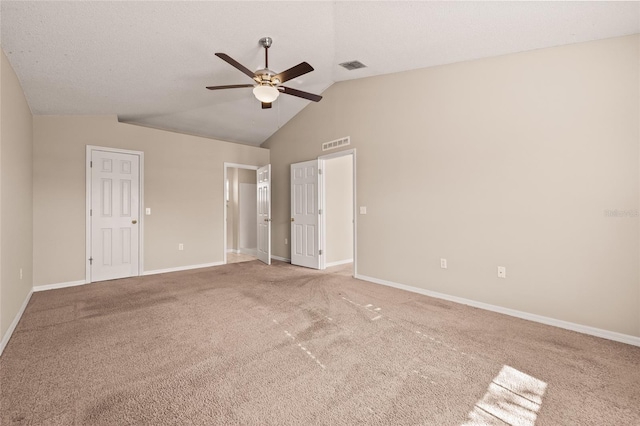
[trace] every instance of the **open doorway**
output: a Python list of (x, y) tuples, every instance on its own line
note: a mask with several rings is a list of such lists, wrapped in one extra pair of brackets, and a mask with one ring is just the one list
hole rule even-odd
[(355, 174), (354, 170), (355, 164), (354, 150), (347, 150), (319, 158), (322, 164), (321, 204), (323, 208), (321, 231), (321, 243), (324, 248), (321, 263), (321, 269), (338, 267), (342, 270), (355, 274), (354, 262), (355, 254)]
[(290, 194), (291, 198), (291, 264), (320, 270), (330, 267), (341, 267), (341, 272), (348, 272), (354, 276), (357, 274), (357, 219), (355, 215), (356, 197), (356, 151), (353, 149), (322, 156), (314, 160), (291, 164)]
[(235, 263), (256, 260), (258, 243), (257, 232), (257, 188), (256, 171), (259, 167), (237, 164), (225, 164), (225, 247), (225, 263)]

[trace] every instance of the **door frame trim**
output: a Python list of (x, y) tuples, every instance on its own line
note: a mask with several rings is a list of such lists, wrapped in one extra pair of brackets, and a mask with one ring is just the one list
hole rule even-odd
[(86, 238), (85, 243), (85, 283), (91, 283), (91, 269), (89, 259), (91, 256), (91, 245), (92, 241), (90, 209), (91, 211), (91, 189), (92, 185), (91, 178), (91, 167), (89, 166), (92, 156), (92, 151), (101, 151), (134, 155), (139, 156), (139, 215), (138, 222), (139, 226), (138, 245), (138, 271), (137, 276), (143, 275), (144, 267), (144, 219), (145, 215), (144, 208), (144, 152), (140, 151), (129, 150), (91, 145), (86, 145), (86, 157), (85, 161), (86, 177), (85, 183), (86, 187), (86, 191), (85, 202), (86, 206), (85, 211), (85, 221), (86, 229), (85, 234)]
[(223, 187), (223, 204), (224, 208), (223, 217), (223, 225), (224, 229), (223, 236), (223, 264), (227, 264), (227, 236), (228, 230), (227, 213), (228, 209), (227, 204), (227, 187), (226, 185), (228, 173), (227, 174), (228, 168), (246, 169), (257, 171), (261, 166), (257, 166), (245, 164), (233, 163), (228, 162), (224, 162), (223, 181), (222, 183)]
[[(352, 184), (353, 196), (352, 205), (353, 227), (353, 276), (357, 276), (357, 210), (356, 159), (356, 149), (354, 148), (320, 156), (318, 158), (323, 171), (321, 176), (321, 185), (319, 189), (319, 204), (325, 213), (326, 207), (325, 203), (326, 199), (325, 171), (325, 160), (328, 160), (345, 156), (352, 155)], [(326, 249), (326, 213), (320, 216), (320, 239), (321, 248)], [(320, 270), (326, 269), (326, 255), (320, 256)]]

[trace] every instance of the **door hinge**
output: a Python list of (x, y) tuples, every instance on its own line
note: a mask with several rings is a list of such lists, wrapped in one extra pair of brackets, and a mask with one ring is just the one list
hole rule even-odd
[(92, 264), (93, 258), (91, 257), (89, 258), (90, 264), (91, 266)]
[(323, 251), (321, 250), (319, 250), (319, 255), (322, 255)]
[(319, 213), (321, 216), (322, 212), (322, 209), (319, 209)]
[(92, 216), (92, 209), (90, 209), (90, 216)]
[(90, 168), (92, 168), (92, 161), (90, 161)]
[(318, 174), (321, 175), (322, 175), (322, 169), (318, 169)]

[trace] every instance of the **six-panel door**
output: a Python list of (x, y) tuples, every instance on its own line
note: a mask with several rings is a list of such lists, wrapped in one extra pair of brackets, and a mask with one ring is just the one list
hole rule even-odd
[(267, 165), (260, 168), (256, 171), (257, 175), (257, 246), (257, 258), (268, 265), (272, 264), (271, 263), (271, 181), (270, 177), (271, 173), (271, 166)]
[(91, 281), (101, 281), (138, 275), (139, 245), (139, 156), (128, 154), (94, 150), (91, 157)]
[(318, 269), (320, 264), (319, 241), (319, 214), (318, 210), (319, 198), (319, 163), (317, 159), (305, 162), (292, 164), (291, 169), (291, 264)]

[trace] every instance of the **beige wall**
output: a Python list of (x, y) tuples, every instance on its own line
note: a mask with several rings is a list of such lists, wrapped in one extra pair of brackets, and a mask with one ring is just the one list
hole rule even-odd
[(244, 169), (238, 169), (238, 199), (237, 222), (237, 240), (238, 238), (237, 248), (245, 254), (256, 255), (257, 245), (257, 177), (256, 170)]
[(227, 170), (227, 177), (229, 181), (229, 201), (227, 205), (227, 249), (236, 251), (240, 249), (240, 240), (239, 242), (240, 228), (239, 184), (244, 183), (256, 183), (256, 170), (229, 167)]
[[(321, 103), (309, 105), (262, 146), (270, 148), (273, 171), (273, 254), (289, 257), (283, 238), (289, 237), (289, 164), (321, 156), (321, 143), (349, 135), (357, 154), (357, 203), (368, 208), (368, 215), (358, 215), (358, 274), (640, 337), (639, 224), (639, 40), (638, 35), (540, 50), (340, 83), (328, 88)], [(507, 279), (496, 278), (496, 266), (507, 266)], [(607, 217), (604, 212), (614, 210), (629, 212), (626, 217)], [(439, 269), (439, 258), (448, 258), (449, 269)]]
[[(144, 269), (148, 271), (219, 262), (223, 260), (224, 211), (223, 184), (224, 162), (260, 165), (269, 163), (269, 150), (120, 123), (113, 117), (81, 117), (35, 116), (34, 121), (34, 285), (40, 285), (83, 280), (85, 271), (85, 145), (92, 145), (144, 151), (144, 207), (150, 207), (153, 214), (144, 217)], [(178, 243), (184, 243), (184, 251), (178, 251)]]
[(353, 210), (352, 167), (353, 159), (351, 155), (325, 160), (324, 172), (326, 201), (325, 199), (326, 219), (326, 263), (342, 262), (353, 259)]
[(238, 205), (238, 175), (237, 173), (238, 169), (234, 168), (227, 168), (227, 178), (229, 182), (229, 199), (227, 203), (227, 250), (238, 250), (238, 231), (237, 227)]
[(256, 184), (256, 172), (255, 170), (245, 169), (238, 169), (238, 183), (243, 183)]
[[(20, 84), (3, 51), (1, 55), (0, 134), (0, 231), (2, 237), (0, 246), (0, 338), (4, 337), (9, 327), (14, 320), (32, 287), (32, 116)], [(23, 272), (22, 280), (20, 276), (20, 268)]]

